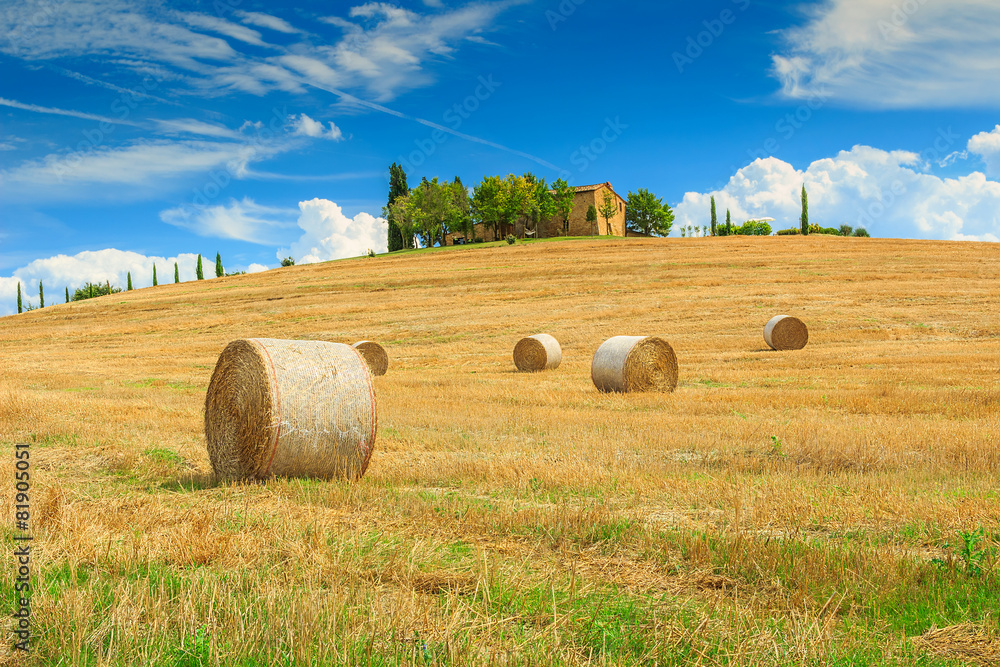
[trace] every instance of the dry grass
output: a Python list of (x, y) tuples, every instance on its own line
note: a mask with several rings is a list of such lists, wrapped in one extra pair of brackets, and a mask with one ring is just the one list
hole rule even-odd
[[(285, 268), (271, 272), (140, 290), (0, 319), (0, 442), (32, 442), (37, 587), (34, 599), (37, 664), (480, 664), (964, 664), (995, 653), (1000, 482), (1000, 250), (992, 245), (858, 239), (786, 238), (578, 241), (448, 250)], [(212, 478), (202, 430), (204, 396), (216, 359), (229, 340), (250, 337), (381, 341), (393, 359), (392, 373), (377, 379), (379, 437), (368, 473), (359, 484), (278, 479), (262, 484), (218, 484)], [(590, 382), (590, 359), (600, 342), (620, 334), (663, 334), (677, 352), (681, 381), (673, 394), (601, 395)], [(509, 354), (523, 331), (550, 331), (562, 345), (562, 365), (544, 376), (517, 374)], [(810, 345), (792, 354), (768, 351), (759, 332), (774, 312), (793, 312), (810, 323)], [(960, 553), (961, 533), (984, 527), (973, 569)], [(11, 498), (13, 459), (2, 460), (3, 497)], [(978, 628), (971, 634), (934, 635), (952, 626)]]

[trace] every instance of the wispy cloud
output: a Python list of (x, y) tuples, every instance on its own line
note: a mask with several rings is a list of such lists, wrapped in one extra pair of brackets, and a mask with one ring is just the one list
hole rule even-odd
[(295, 34), (303, 32), (293, 26), (283, 19), (267, 14), (257, 12), (237, 11), (236, 15), (246, 23), (254, 25), (287, 34)]
[(230, 199), (229, 204), (203, 207), (183, 206), (161, 211), (160, 218), (165, 223), (186, 229), (201, 236), (239, 240), (264, 245), (277, 245), (284, 242), (288, 235), (281, 230), (294, 228), (297, 209), (279, 208), (260, 205), (247, 197), (240, 201)]
[(820, 96), (868, 108), (925, 108), (994, 106), (1000, 102), (1000, 88), (994, 84), (1000, 63), (1000, 5), (989, 0), (950, 0), (946, 2), (899, 2), (895, 0), (825, 0), (821, 4), (806, 6), (807, 22), (784, 32), (786, 47), (773, 58), (773, 74), (781, 83), (783, 96), (796, 99)]
[(30, 104), (4, 98), (0, 98), (0, 105), (23, 110), (40, 113), (66, 116), (106, 123), (118, 125), (124, 125), (136, 127), (142, 127), (139, 123), (132, 122), (124, 119), (108, 117), (89, 113)]
[[(484, 32), (494, 28), (498, 15), (524, 0), (473, 2), (453, 9), (434, 2), (426, 14), (375, 1), (352, 8), (347, 17), (331, 17), (327, 22), (342, 29), (342, 35), (331, 44), (314, 44), (306, 38), (284, 47), (267, 43), (258, 31), (209, 14), (193, 12), (172, 12), (152, 3), (138, 5), (122, 0), (103, 0), (60, 6), (42, 25), (34, 26), (31, 19), (47, 6), (43, 0), (30, 0), (6, 6), (0, 13), (0, 33), (9, 33), (9, 39), (0, 43), (0, 53), (32, 61), (83, 55), (115, 62), (145, 72), (162, 65), (183, 70), (175, 76), (209, 94), (232, 89), (259, 95), (275, 90), (302, 90), (290, 81), (295, 77), (305, 77), (322, 84), (361, 90), (383, 102), (406, 91), (432, 83), (434, 74), (425, 67), (428, 60), (453, 57), (460, 45), (470, 39), (485, 43)], [(305, 33), (283, 19), (258, 12), (236, 12), (236, 16), (246, 23), (291, 35)], [(271, 55), (239, 50), (243, 46), (280, 50), (279, 54)]]

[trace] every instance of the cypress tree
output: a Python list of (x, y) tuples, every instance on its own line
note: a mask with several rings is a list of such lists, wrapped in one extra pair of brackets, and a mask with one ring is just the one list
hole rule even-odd
[(224, 271), (220, 253), (217, 252), (216, 260), (215, 273), (217, 278), (224, 276)]
[(17, 305), (18, 313), (20, 314), (23, 312), (22, 297), (20, 282), (18, 282), (17, 287)]
[(202, 258), (199, 253), (197, 258), (196, 275), (196, 280), (203, 280), (204, 278), (202, 262)]
[(390, 211), (391, 206), (401, 197), (406, 196), (409, 192), (406, 175), (401, 165), (394, 163), (390, 166), (390, 187), (386, 209), (388, 221), (388, 251), (392, 252), (397, 250), (413, 248), (412, 238), (405, 239), (399, 227)]
[(726, 229), (727, 235), (731, 235), (733, 230), (732, 228), (731, 215), (730, 211), (731, 210), (727, 209), (726, 220)]
[(809, 234), (808, 205), (807, 193), (804, 184), (803, 184), (801, 192), (801, 215), (800, 219), (801, 227), (801, 232), (804, 236)]
[(180, 283), (179, 276), (179, 270), (178, 265), (175, 261), (174, 280), (175, 284)]
[(70, 300), (68, 288), (67, 286), (65, 289), (65, 295), (66, 303), (69, 303)]
[(153, 265), (152, 286), (156, 286), (158, 285), (156, 268), (155, 262)]
[(40, 308), (44, 308), (44, 294), (42, 281), (40, 279), (39, 284), (39, 290)]
[(713, 195), (711, 198), (711, 225), (710, 227), (711, 235), (714, 236), (717, 234), (717, 218), (716, 203)]
[(127, 291), (132, 291), (133, 289), (132, 281), (130, 272), (128, 272), (127, 275)]

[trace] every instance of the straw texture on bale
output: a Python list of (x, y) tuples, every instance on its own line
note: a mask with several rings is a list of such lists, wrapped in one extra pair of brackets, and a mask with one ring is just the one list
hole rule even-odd
[(781, 351), (786, 350), (798, 350), (804, 348), (808, 341), (808, 330), (805, 324), (797, 318), (784, 315), (778, 315), (773, 318), (764, 326), (764, 340), (772, 349)]
[(616, 336), (605, 341), (595, 353), (592, 363), (592, 381), (601, 392), (671, 392), (676, 388), (678, 377), (678, 365), (674, 350), (664, 339), (657, 337), (627, 336)]
[(385, 350), (380, 344), (369, 341), (360, 341), (351, 346), (358, 351), (373, 375), (378, 376), (382, 376), (386, 374), (389, 362), (387, 354)]
[(375, 442), (377, 419), (375, 397), (369, 370), (357, 351), (343, 344), (314, 341), (292, 341), (268, 339), (244, 339), (230, 342), (220, 355), (207, 391), (205, 410), (205, 429), (208, 453), (216, 475), (232, 479), (263, 479), (272, 476), (359, 479), (367, 468)]
[(518, 370), (524, 372), (534, 372), (556, 369), (561, 364), (561, 348), (558, 342), (553, 336), (546, 334), (537, 334), (520, 340), (516, 345), (513, 352), (514, 361)]

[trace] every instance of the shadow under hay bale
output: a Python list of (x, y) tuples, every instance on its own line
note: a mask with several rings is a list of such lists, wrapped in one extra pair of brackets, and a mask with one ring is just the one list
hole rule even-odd
[(535, 372), (555, 369), (560, 365), (562, 356), (560, 344), (553, 336), (546, 334), (537, 334), (520, 340), (516, 345), (513, 352), (514, 361), (518, 370), (524, 372)]
[(782, 351), (803, 349), (808, 341), (808, 330), (805, 324), (797, 318), (784, 315), (779, 315), (772, 318), (764, 327), (764, 339), (768, 346), (775, 350)]
[(262, 479), (275, 476), (358, 479), (365, 473), (375, 443), (377, 420), (375, 397), (370, 372), (358, 352), (347, 345), (317, 341), (292, 341), (268, 339), (249, 339), (230, 342), (219, 357), (206, 394), (205, 425), (208, 452), (215, 474), (226, 479)]
[(646, 336), (616, 336), (605, 341), (595, 353), (592, 363), (592, 381), (601, 392), (671, 392), (676, 388), (678, 379), (678, 366), (676, 356), (671, 346), (663, 338)]
[(370, 370), (373, 376), (381, 376), (385, 375), (388, 369), (389, 361), (388, 356), (385, 350), (380, 344), (370, 341), (359, 341), (351, 346), (358, 351)]

